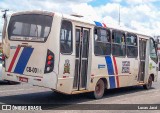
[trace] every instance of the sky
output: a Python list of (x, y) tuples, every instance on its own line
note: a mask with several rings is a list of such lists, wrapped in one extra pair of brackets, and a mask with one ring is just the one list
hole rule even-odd
[[(91, 19), (94, 20), (106, 23), (107, 24), (118, 25), (119, 13), (119, 8), (120, 10), (120, 25), (135, 30), (139, 32), (145, 33), (148, 35), (156, 36), (154, 35), (160, 35), (160, 0), (0, 0), (0, 10), (7, 9), (9, 9), (8, 15), (10, 15), (15, 12), (21, 11), (32, 10), (43, 10), (47, 11), (58, 12), (68, 14), (78, 14)], [(3, 23), (3, 19), (1, 18), (0, 17), (0, 31), (2, 30)], [(0, 16), (1, 17), (3, 13), (1, 12), (0, 11)]]

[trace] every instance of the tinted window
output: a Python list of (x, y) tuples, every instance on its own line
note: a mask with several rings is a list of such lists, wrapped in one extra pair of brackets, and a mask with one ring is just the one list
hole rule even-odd
[(85, 30), (83, 30), (83, 44), (82, 42), (83, 46), (83, 50), (82, 57), (87, 58), (88, 58), (88, 51), (89, 47), (88, 49), (89, 43), (89, 31)]
[[(51, 28), (52, 22), (52, 18), (51, 16), (35, 14), (27, 14), (23, 15), (20, 15), (11, 17), (8, 29), (8, 33), (10, 39), (15, 40), (23, 40), (40, 41), (45, 41), (49, 34)], [(20, 36), (19, 37), (19, 38), (16, 37)]]
[(60, 41), (61, 45), (60, 43), (61, 50), (61, 53), (71, 53), (72, 51), (72, 23), (68, 21), (64, 20), (63, 19), (62, 23), (60, 35)]
[(110, 31), (106, 29), (100, 28), (95, 28), (95, 34), (94, 32), (95, 38), (95, 40), (94, 51), (96, 55), (110, 55), (111, 51), (110, 36)]
[(151, 59), (157, 63), (158, 60), (156, 51), (156, 47), (154, 42), (152, 38), (150, 41), (150, 55)]
[(128, 33), (126, 37), (127, 51), (127, 56), (130, 57), (136, 58), (138, 56), (138, 52), (137, 41), (137, 36), (133, 34)]
[(114, 30), (112, 32), (112, 54), (115, 56), (125, 56), (126, 52), (125, 47), (125, 33), (120, 31)]
[(76, 35), (75, 33), (76, 37), (76, 58), (80, 57), (79, 56), (80, 44), (80, 39), (81, 33), (80, 29), (76, 29)]

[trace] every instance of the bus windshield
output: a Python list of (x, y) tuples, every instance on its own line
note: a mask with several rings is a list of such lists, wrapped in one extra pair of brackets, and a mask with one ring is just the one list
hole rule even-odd
[(9, 23), (8, 30), (8, 36), (10, 40), (16, 40), (33, 41), (46, 41), (47, 38), (50, 32), (53, 18), (52, 17), (52, 16), (36, 14), (24, 14), (22, 15), (12, 16)]

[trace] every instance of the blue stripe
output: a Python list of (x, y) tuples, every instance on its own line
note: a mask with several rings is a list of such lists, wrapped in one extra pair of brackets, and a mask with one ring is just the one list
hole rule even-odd
[(98, 26), (103, 27), (101, 23), (100, 22), (94, 21), (97, 27)]
[[(109, 78), (110, 88), (115, 88), (116, 87), (115, 83), (115, 79), (113, 66), (111, 57), (110, 56), (106, 56), (105, 58), (108, 70)], [(111, 76), (110, 77), (110, 75), (111, 75)]]
[(33, 48), (24, 47), (24, 48), (19, 59), (15, 69), (14, 72), (19, 74), (23, 74), (25, 68), (31, 55), (33, 51)]
[(108, 74), (110, 75), (114, 75), (113, 64), (112, 65), (112, 60), (110, 56), (107, 56), (105, 57), (108, 70)]
[(116, 88), (115, 81), (115, 76), (109, 76), (110, 88), (110, 89), (115, 88)]

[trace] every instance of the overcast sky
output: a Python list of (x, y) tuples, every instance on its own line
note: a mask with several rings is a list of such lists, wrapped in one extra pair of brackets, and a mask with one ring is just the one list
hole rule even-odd
[[(0, 10), (6, 9), (10, 9), (10, 13), (19, 11), (30, 10), (45, 10), (54, 12), (58, 12), (70, 14), (79, 14), (92, 19), (93, 20), (101, 21), (102, 22), (114, 24), (118, 24), (118, 10), (120, 6), (121, 21), (121, 25), (125, 25), (129, 28), (140, 31), (141, 32), (149, 34), (153, 36), (156, 35), (160, 35), (160, 0), (0, 0)], [(3, 23), (3, 21), (1, 17), (0, 19), (0, 31), (1, 31)], [(0, 16), (2, 16), (2, 14), (0, 11)]]

